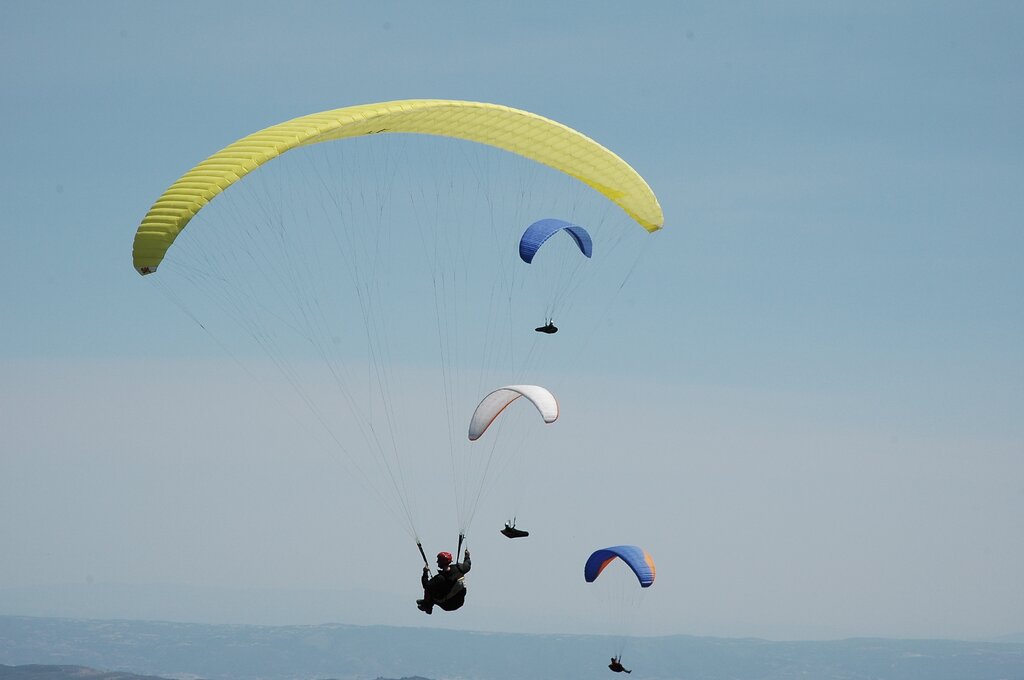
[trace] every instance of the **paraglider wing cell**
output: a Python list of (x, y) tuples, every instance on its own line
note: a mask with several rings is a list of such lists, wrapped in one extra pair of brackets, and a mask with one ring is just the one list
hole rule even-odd
[(494, 420), (507, 406), (520, 397), (526, 397), (539, 411), (545, 423), (553, 423), (558, 417), (558, 405), (554, 396), (545, 388), (534, 385), (512, 385), (497, 389), (486, 396), (477, 407), (472, 416), (469, 428), (469, 441), (476, 441), (487, 429)]
[(633, 571), (642, 587), (646, 588), (653, 584), (655, 577), (656, 569), (652, 558), (645, 550), (637, 546), (629, 545), (621, 545), (598, 550), (591, 554), (585, 565), (584, 574), (586, 582), (594, 582), (606, 567), (616, 559), (621, 559)]
[(588, 258), (592, 257), (592, 240), (589, 234), (584, 228), (559, 219), (547, 218), (535, 222), (528, 227), (522, 236), (519, 245), (519, 253), (522, 260), (529, 265), (540, 248), (551, 236), (563, 230), (570, 235), (582, 253)]

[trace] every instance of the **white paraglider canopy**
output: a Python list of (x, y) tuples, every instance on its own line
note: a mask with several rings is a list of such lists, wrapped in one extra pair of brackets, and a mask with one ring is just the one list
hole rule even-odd
[(469, 441), (476, 441), (481, 436), (500, 413), (510, 404), (520, 397), (526, 397), (539, 411), (545, 423), (551, 424), (559, 417), (558, 404), (553, 394), (545, 388), (534, 385), (511, 385), (497, 389), (485, 396), (473, 413), (469, 428)]

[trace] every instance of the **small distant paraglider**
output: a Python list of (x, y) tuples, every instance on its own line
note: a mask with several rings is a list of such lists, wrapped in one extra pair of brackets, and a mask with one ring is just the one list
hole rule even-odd
[[(628, 566), (635, 576), (641, 588), (648, 588), (654, 583), (656, 572), (655, 564), (649, 553), (641, 547), (633, 545), (620, 545), (596, 550), (590, 555), (585, 564), (584, 571), (585, 580), (589, 583), (596, 581), (603, 571), (616, 560), (620, 560)], [(632, 673), (621, 664), (621, 652), (611, 658), (608, 666), (611, 671), (618, 673)]]
[(530, 532), (516, 528), (516, 520), (514, 519), (510, 522), (506, 522), (504, 527), (500, 532), (509, 539), (528, 537)]
[[(545, 242), (554, 235), (563, 231), (570, 236), (585, 257), (592, 258), (593, 244), (590, 234), (582, 227), (560, 219), (552, 218), (546, 218), (537, 221), (530, 225), (521, 236), (519, 247), (520, 258), (527, 264), (532, 264), (534, 257)], [(547, 318), (543, 326), (535, 328), (536, 332), (547, 334), (557, 333), (558, 329), (554, 324), (553, 319)]]
[[(509, 385), (493, 391), (483, 398), (473, 413), (469, 429), (469, 441), (477, 441), (503, 410), (513, 402), (524, 396), (533, 404), (541, 415), (544, 422), (549, 424), (557, 420), (559, 412), (557, 401), (552, 393), (545, 388), (535, 385)], [(528, 537), (529, 532), (516, 527), (516, 521), (514, 517), (511, 522), (506, 522), (500, 533), (511, 539)]]

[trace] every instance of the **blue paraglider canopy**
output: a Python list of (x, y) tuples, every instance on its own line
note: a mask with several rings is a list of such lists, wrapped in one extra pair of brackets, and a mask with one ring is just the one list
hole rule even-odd
[(533, 222), (522, 235), (519, 245), (519, 253), (522, 260), (530, 265), (539, 248), (552, 236), (563, 230), (572, 237), (582, 253), (589, 259), (592, 255), (592, 240), (589, 234), (584, 228), (560, 219), (548, 218)]

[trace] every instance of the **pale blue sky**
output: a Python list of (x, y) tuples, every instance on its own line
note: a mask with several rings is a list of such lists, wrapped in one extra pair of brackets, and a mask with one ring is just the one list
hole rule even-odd
[[(649, 623), (639, 632), (808, 637), (863, 635), (974, 637), (1024, 631), (1024, 229), (1024, 45), (1024, 10), (1016, 3), (526, 3), (488, 8), (476, 3), (275, 3), (4, 2), (0, 7), (3, 217), (0, 238), (0, 612), (219, 619), (246, 622), (364, 622), (540, 632), (593, 630), (577, 580), (588, 545), (633, 541), (647, 546), (659, 563), (659, 581), (643, 604)], [(644, 175), (661, 200), (667, 222), (626, 292), (631, 328), (615, 322), (601, 340), (615, 359), (585, 367), (560, 399), (588, 408), (552, 435), (566, 453), (550, 460), (534, 491), (539, 528), (529, 542), (507, 543), (481, 521), (474, 537), (473, 608), (438, 621), (409, 610), (418, 570), (414, 548), (391, 524), (350, 525), (371, 503), (320, 467), (282, 460), (298, 443), (289, 421), (261, 414), (268, 404), (240, 391), (230, 361), (131, 269), (131, 237), (152, 201), (183, 171), (239, 136), (298, 115), (359, 103), (419, 97), (480, 100), (528, 109), (575, 127), (618, 152)], [(171, 609), (165, 600), (134, 609), (100, 597), (77, 609), (30, 587), (85, 583), (380, 592), (376, 612), (323, 613), (298, 594), (273, 608)], [(517, 590), (525, 573), (530, 585), (555, 611), (543, 614)], [(608, 502), (584, 506), (573, 499), (582, 487)]]

